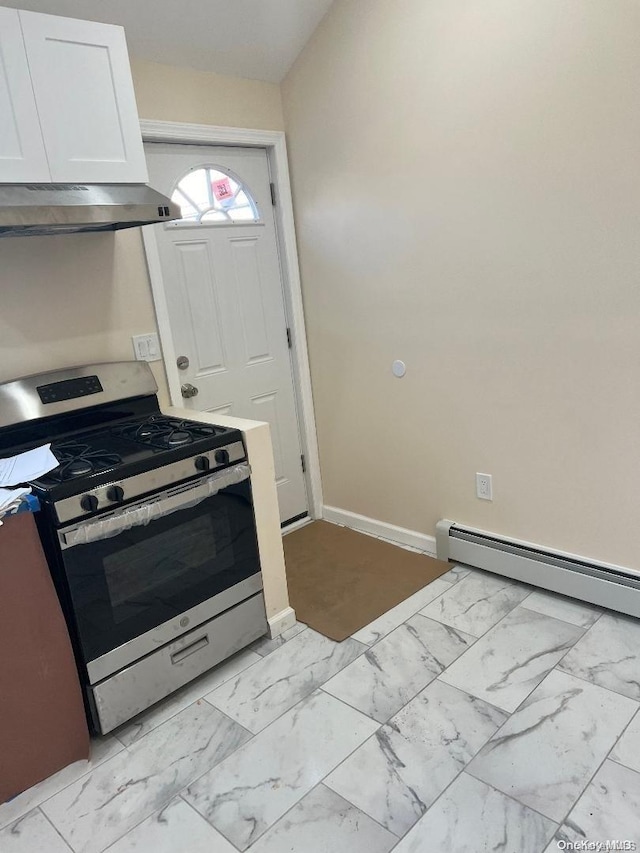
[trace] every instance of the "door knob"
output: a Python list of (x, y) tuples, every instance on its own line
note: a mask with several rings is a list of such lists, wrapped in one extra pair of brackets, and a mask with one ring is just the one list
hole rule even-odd
[(190, 398), (195, 397), (199, 393), (199, 389), (193, 385), (189, 383), (185, 383), (181, 385), (181, 393), (183, 398)]
[(188, 356), (179, 356), (177, 359), (177, 365), (178, 369), (183, 370), (187, 369), (190, 363)]

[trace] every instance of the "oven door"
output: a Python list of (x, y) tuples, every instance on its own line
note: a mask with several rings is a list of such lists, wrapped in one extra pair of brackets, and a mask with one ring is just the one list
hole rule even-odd
[(262, 585), (248, 468), (246, 462), (93, 519), (59, 530), (63, 566), (79, 642), (92, 684), (260, 590)]

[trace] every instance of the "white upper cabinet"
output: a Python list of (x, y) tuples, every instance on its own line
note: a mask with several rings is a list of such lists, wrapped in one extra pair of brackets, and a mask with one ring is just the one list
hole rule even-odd
[(32, 82), (53, 182), (85, 182), (108, 183), (147, 182), (147, 171), (124, 32), (121, 27), (21, 11), (20, 17)]
[(0, 6), (0, 183), (47, 182), (51, 179), (35, 102), (26, 54), (21, 31), (19, 13), (15, 10)]
[(146, 183), (147, 171), (124, 32), (121, 27), (30, 12), (0, 8), (0, 182), (109, 183)]

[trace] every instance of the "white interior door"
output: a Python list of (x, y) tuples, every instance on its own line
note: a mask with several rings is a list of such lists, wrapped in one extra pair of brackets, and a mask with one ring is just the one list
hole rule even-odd
[(182, 364), (180, 375), (182, 383), (198, 389), (198, 395), (184, 400), (184, 405), (198, 410), (266, 421), (271, 427), (281, 522), (308, 512), (289, 345), (266, 150), (254, 148), (234, 148), (151, 143), (145, 146), (151, 185), (170, 196), (179, 185), (183, 213), (191, 218), (182, 223), (155, 225), (174, 350)]

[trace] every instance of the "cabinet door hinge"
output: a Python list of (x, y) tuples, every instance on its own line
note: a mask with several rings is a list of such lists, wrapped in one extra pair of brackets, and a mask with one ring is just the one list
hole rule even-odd
[(303, 473), (306, 473), (306, 463), (304, 454), (301, 454), (301, 464)]
[(291, 329), (287, 326), (286, 332), (288, 347), (290, 350), (292, 347), (292, 340)]
[(275, 207), (276, 205), (276, 190), (275, 185), (274, 183), (270, 183), (270, 189), (272, 205)]

